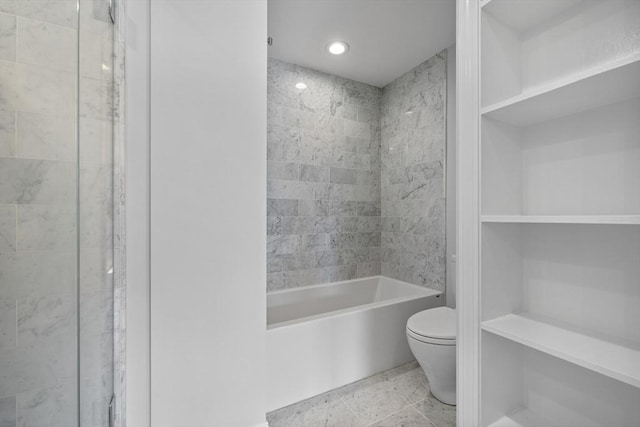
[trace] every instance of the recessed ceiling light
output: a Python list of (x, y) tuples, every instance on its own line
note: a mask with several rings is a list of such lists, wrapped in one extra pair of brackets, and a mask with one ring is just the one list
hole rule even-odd
[(295, 87), (298, 89), (302, 90), (307, 88), (307, 86), (306, 84), (302, 82), (299, 82), (295, 84)]
[(335, 55), (339, 55), (343, 54), (349, 50), (349, 46), (346, 42), (340, 41), (336, 41), (332, 42), (327, 45), (327, 49), (330, 53)]

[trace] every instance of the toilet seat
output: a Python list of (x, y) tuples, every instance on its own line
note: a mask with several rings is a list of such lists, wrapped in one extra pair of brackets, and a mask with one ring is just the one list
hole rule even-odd
[(407, 322), (407, 335), (412, 338), (422, 342), (441, 345), (456, 345), (456, 332), (457, 322), (455, 310), (448, 307), (439, 307), (422, 311), (411, 316)]

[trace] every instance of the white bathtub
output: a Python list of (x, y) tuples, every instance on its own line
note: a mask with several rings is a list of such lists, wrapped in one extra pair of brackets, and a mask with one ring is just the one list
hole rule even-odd
[(272, 292), (267, 295), (267, 375), (268, 387), (267, 400), (268, 412), (414, 360), (405, 335), (406, 320), (414, 313), (430, 308), (443, 305), (442, 292), (379, 276), (374, 277)]

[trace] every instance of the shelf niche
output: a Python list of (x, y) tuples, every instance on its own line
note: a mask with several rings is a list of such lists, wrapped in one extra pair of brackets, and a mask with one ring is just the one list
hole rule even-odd
[(482, 383), (482, 426), (497, 427), (565, 427), (572, 426), (591, 427), (614, 426), (640, 426), (640, 389), (583, 368), (483, 330), (482, 335), (482, 369), (487, 380)]
[[(640, 97), (586, 111), (570, 116), (526, 127), (515, 126), (483, 117), (482, 122), (482, 216), (510, 215), (551, 216), (555, 215), (582, 216), (639, 216), (640, 210)], [(633, 222), (633, 218), (619, 218), (624, 222)]]
[(573, 75), (583, 75), (591, 69), (597, 70), (640, 53), (637, 41), (640, 36), (640, 2), (633, 0), (584, 1), (574, 0), (542, 0), (536, 1), (492, 0), (483, 6), (481, 29), (482, 33), (481, 52), (482, 74), (482, 108), (511, 98), (537, 92), (549, 86), (553, 86), (555, 81), (570, 81)]

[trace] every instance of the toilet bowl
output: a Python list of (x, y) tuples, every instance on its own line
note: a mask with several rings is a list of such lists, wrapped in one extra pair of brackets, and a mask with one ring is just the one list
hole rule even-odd
[(457, 323), (455, 310), (448, 307), (439, 307), (420, 312), (415, 314), (408, 319), (406, 329), (409, 346), (414, 356), (426, 374), (433, 396), (444, 403), (451, 405), (456, 405), (456, 327)]

